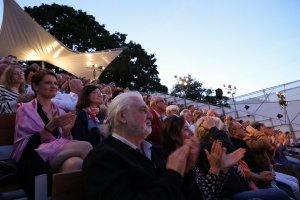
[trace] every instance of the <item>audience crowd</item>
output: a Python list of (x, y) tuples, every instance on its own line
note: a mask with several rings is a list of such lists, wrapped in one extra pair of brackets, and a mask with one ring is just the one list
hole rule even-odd
[(290, 149), (300, 147), (292, 133), (274, 129), (260, 122), (237, 120), (228, 115), (220, 116), (213, 110), (197, 108), (193, 105), (184, 106), (168, 102), (160, 96), (153, 96), (117, 87), (113, 82), (106, 84), (88, 80), (83, 77), (74, 77), (67, 74), (58, 74), (34, 64), (28, 66), (20, 64), (15, 56), (10, 55), (0, 60), (0, 114), (16, 114), (13, 156), (11, 157), (17, 161), (21, 179), (28, 199), (34, 199), (34, 177), (41, 174), (48, 174), (49, 195), (51, 191), (51, 175), (60, 172), (83, 170), (85, 199), (202, 199), (206, 200), (221, 199), (245, 200), (250, 199), (289, 199), (300, 200), (300, 155)]

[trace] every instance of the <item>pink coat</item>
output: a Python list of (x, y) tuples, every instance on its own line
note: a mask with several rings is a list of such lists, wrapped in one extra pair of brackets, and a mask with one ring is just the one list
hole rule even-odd
[[(42, 131), (45, 124), (42, 120), (37, 111), (37, 100), (35, 99), (30, 102), (24, 103), (18, 108), (16, 116), (15, 130), (14, 141), (14, 148), (11, 157), (19, 161), (23, 151), (27, 144), (29, 139), (33, 134), (37, 134)], [(40, 144), (39, 148), (36, 150), (43, 159), (45, 161), (52, 159), (59, 151), (64, 145), (66, 143), (73, 141), (71, 137), (65, 138), (60, 137), (57, 139), (53, 136), (47, 139), (48, 143), (44, 143)], [(54, 104), (55, 109), (59, 109), (59, 115), (66, 113), (60, 109)], [(60, 127), (59, 129), (60, 133), (61, 131)]]

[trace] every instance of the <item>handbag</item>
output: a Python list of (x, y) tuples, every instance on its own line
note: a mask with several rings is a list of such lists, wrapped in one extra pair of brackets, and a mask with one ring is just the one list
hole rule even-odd
[(17, 162), (13, 159), (6, 159), (4, 160), (0, 160), (0, 185), (3, 185), (8, 183), (9, 182), (16, 180), (18, 176), (18, 171)]

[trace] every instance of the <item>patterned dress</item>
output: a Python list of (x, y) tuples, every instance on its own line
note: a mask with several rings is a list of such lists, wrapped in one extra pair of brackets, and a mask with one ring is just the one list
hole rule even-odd
[(209, 171), (206, 175), (200, 168), (196, 167), (194, 167), (195, 175), (195, 180), (202, 194), (203, 199), (208, 200), (212, 200), (221, 199), (220, 194), (222, 190), (222, 188), (224, 184), (227, 180), (229, 176), (229, 172), (225, 173), (222, 171), (220, 171), (220, 173), (218, 176), (212, 173), (209, 173)]

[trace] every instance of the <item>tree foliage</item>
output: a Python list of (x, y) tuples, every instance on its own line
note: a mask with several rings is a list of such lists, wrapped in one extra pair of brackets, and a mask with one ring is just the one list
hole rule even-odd
[[(204, 88), (202, 83), (192, 78), (190, 78), (186, 86), (183, 85), (178, 83), (174, 85), (172, 89), (171, 94), (179, 97), (184, 98), (196, 100), (205, 103), (207, 103), (218, 106), (224, 106), (228, 107), (229, 106), (228, 102), (227, 102), (229, 98), (225, 96), (224, 96), (220, 99), (218, 99), (214, 94), (213, 96), (214, 91), (213, 89), (205, 88)], [(190, 75), (186, 76), (190, 77)]]
[(143, 49), (141, 45), (131, 41), (127, 43), (126, 40), (127, 35), (117, 32), (112, 34), (107, 30), (105, 29), (105, 25), (99, 24), (92, 15), (89, 15), (81, 10), (76, 10), (71, 7), (53, 3), (52, 5), (43, 4), (39, 6), (29, 7), (25, 7), (25, 11), (31, 15), (35, 20), (38, 23), (66, 46), (74, 51), (87, 52), (93, 52), (101, 50), (117, 48), (127, 46), (128, 48), (117, 58), (112, 62), (100, 76), (100, 80), (105, 83), (114, 82), (121, 87), (127, 87), (138, 90), (142, 92), (147, 92), (156, 91), (167, 92), (168, 88), (160, 83), (159, 73), (157, 70), (156, 59), (154, 54), (149, 54)]

